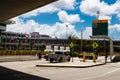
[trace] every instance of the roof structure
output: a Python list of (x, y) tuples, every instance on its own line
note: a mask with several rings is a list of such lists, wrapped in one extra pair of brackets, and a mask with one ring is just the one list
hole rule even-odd
[(19, 15), (27, 12), (32, 10), (43, 6), (53, 2), (58, 0), (0, 0), (0, 23), (4, 23), (8, 20)]

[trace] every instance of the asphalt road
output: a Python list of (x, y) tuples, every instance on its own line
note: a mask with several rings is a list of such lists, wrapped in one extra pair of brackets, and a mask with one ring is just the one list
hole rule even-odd
[(45, 67), (37, 67), (34, 65), (43, 63), (46, 61), (35, 60), (37, 61), (26, 61), (10, 62), (6, 62), (0, 63), (0, 80), (120, 80), (120, 76), (119, 78), (120, 72), (120, 62), (116, 63), (108, 63), (105, 65), (98, 66), (86, 68), (61, 68)]

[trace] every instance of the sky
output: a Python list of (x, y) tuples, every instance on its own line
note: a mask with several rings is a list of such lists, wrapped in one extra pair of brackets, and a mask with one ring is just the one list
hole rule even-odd
[(16, 23), (15, 24), (7, 25), (7, 31), (15, 32), (20, 33), (24, 33), (29, 34), (33, 32), (38, 32), (42, 35), (43, 34), (49, 35), (53, 38), (57, 37), (58, 38), (65, 38), (73, 35), (79, 38), (80, 40), (81, 36), (81, 30), (83, 30), (83, 39), (90, 39), (90, 37), (88, 37), (92, 35), (92, 20), (96, 20), (97, 18), (97, 11), (99, 11), (100, 12), (99, 17), (100, 21), (102, 19), (108, 19), (108, 36), (116, 40), (120, 40), (120, 10), (119, 6), (120, 4), (120, 0), (58, 0), (58, 1), (36, 9), (11, 19), (12, 21), (13, 19)]

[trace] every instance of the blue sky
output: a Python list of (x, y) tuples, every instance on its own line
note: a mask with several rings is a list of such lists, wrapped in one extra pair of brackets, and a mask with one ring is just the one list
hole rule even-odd
[[(97, 11), (100, 11), (99, 19), (108, 19), (109, 21), (108, 31), (109, 30), (108, 36), (114, 39), (120, 39), (120, 18), (120, 7), (119, 9), (120, 0), (58, 0), (58, 1), (40, 8), (34, 10), (24, 14), (18, 16), (14, 18), (11, 19), (17, 22), (15, 23), (17, 24), (9, 25), (7, 27), (7, 31), (9, 31), (21, 33), (21, 32), (24, 33), (38, 32), (41, 34), (45, 34), (49, 35), (54, 38), (55, 37), (62, 38), (66, 38), (66, 28), (67, 30), (67, 36), (72, 35), (76, 35), (79, 39), (81, 35), (80, 31), (84, 28), (86, 29), (83, 32), (83, 38), (85, 39), (89, 39), (89, 35), (90, 37), (92, 34), (92, 20), (93, 20), (97, 19), (96, 14)], [(66, 26), (66, 25), (68, 25), (67, 29)]]

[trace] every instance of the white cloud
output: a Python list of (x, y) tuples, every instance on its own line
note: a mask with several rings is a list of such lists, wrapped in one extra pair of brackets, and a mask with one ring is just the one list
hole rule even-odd
[(81, 5), (80, 3), (80, 8), (81, 12), (82, 12), (89, 15), (94, 16), (95, 16), (97, 11), (100, 11), (100, 14), (105, 15), (115, 14), (117, 9), (118, 9), (120, 1), (116, 1), (116, 3), (110, 5), (104, 2), (105, 1), (100, 2), (100, 0), (82, 0)]
[(109, 25), (108, 29), (109, 27), (109, 36), (114, 39), (120, 39), (119, 35), (120, 37), (120, 34), (118, 34), (120, 31), (120, 24), (115, 24), (113, 25)]
[(117, 1), (113, 4), (110, 4), (110, 5), (104, 2), (105, 1), (100, 2), (100, 0), (82, 0), (80, 6), (79, 7), (81, 12), (88, 15), (93, 16), (97, 16), (96, 12), (97, 14), (97, 11), (100, 11), (100, 18), (102, 14), (102, 16), (107, 16), (108, 19), (108, 16), (110, 21), (111, 19), (110, 15), (111, 16), (113, 16), (111, 15), (116, 14), (118, 18), (120, 18), (120, 14), (119, 16), (120, 11), (119, 4), (120, 4), (120, 0), (115, 0)]
[(107, 19), (109, 24), (111, 23), (112, 16), (111, 18), (111, 16), (101, 15), (100, 15), (99, 19)]
[(82, 12), (86, 14), (91, 15), (91, 16), (96, 15), (96, 11), (100, 9), (100, 5), (98, 0), (82, 0), (80, 6), (81, 13)]
[[(53, 25), (52, 26), (47, 24), (40, 24), (36, 22), (33, 20), (29, 20), (26, 22), (24, 22), (24, 20), (18, 17), (12, 19), (17, 22), (15, 23), (17, 24), (9, 25), (7, 27), (7, 31), (17, 32), (21, 33), (39, 32), (41, 34), (46, 34), (51, 36), (52, 37), (65, 38), (66, 36), (66, 25), (68, 25), (67, 31), (68, 35), (74, 35), (80, 38), (81, 32), (76, 30), (74, 25), (72, 25), (72, 23), (79, 22), (84, 22), (84, 20), (81, 20), (79, 15), (77, 14), (69, 14), (65, 11), (62, 9), (65, 9), (70, 10), (75, 9), (75, 0), (59, 0), (59, 1), (37, 9), (23, 15), (21, 16), (24, 18), (30, 17), (32, 16), (36, 16), (40, 14), (41, 13), (52, 13), (58, 11), (59, 11), (58, 13), (59, 19), (64, 23), (59, 23), (57, 22)], [(106, 3), (102, 1), (101, 3), (100, 0), (82, 0), (82, 1), (79, 8), (80, 8), (81, 12), (83, 12), (85, 14), (92, 16), (96, 16), (97, 9), (98, 10), (100, 11), (100, 15), (99, 19), (108, 19), (110, 21), (112, 18), (111, 14), (116, 14), (119, 19), (120, 17), (120, 7), (119, 9), (120, 0), (116, 1), (116, 3), (109, 5)], [(85, 29), (83, 33), (83, 38), (88, 39), (92, 34), (92, 27), (86, 27), (86, 31)], [(113, 33), (114, 29), (117, 31), (120, 31), (120, 25), (118, 24), (114, 24), (116, 25), (110, 25), (109, 28), (109, 32), (112, 33)]]
[(74, 9), (75, 4), (75, 0), (68, 0), (70, 1), (64, 0), (61, 0), (57, 1), (48, 5), (42, 7), (29, 12), (22, 15), (21, 16), (21, 17), (26, 18), (33, 16), (36, 16), (42, 13), (51, 13), (62, 10), (63, 9), (70, 10)]
[(21, 17), (26, 18), (28, 18), (32, 16), (36, 16), (42, 13), (52, 13), (60, 10), (60, 9), (51, 4), (49, 5), (47, 5), (45, 6), (34, 10), (21, 15)]
[(75, 3), (76, 5), (76, 0), (68, 0), (70, 1), (66, 0), (60, 0), (58, 1), (52, 5), (55, 5), (57, 8), (62, 9), (68, 9), (69, 10), (74, 9)]
[(65, 11), (61, 11), (59, 12), (58, 13), (59, 18), (62, 22), (67, 23), (72, 23), (79, 22), (83, 22), (83, 20), (80, 20), (80, 18), (78, 14), (70, 14), (70, 15)]
[[(62, 38), (66, 38), (66, 33), (67, 31), (67, 36), (74, 35), (78, 37), (79, 39), (80, 37), (80, 30), (79, 32), (77, 31), (76, 30), (74, 25), (64, 23), (60, 23), (56, 22), (57, 23), (51, 26), (46, 24), (40, 24), (36, 22), (33, 20), (29, 20), (26, 22), (23, 21), (23, 19), (21, 19), (18, 17), (12, 19), (16, 21), (16, 24), (8, 25), (7, 27), (7, 31), (10, 31), (20, 33), (28, 33), (28, 34), (32, 32), (39, 32), (40, 34), (44, 34), (49, 35), (54, 38), (55, 37)], [(85, 36), (82, 38), (89, 38), (89, 35), (87, 34), (91, 34), (91, 29), (87, 28), (85, 29), (87, 30), (85, 30), (83, 35)], [(68, 27), (65, 26), (68, 25)]]
[(12, 24), (7, 26), (7, 31), (17, 32), (22, 33), (20, 32), (24, 33), (28, 33), (32, 31), (35, 31), (36, 26), (40, 25), (37, 23), (36, 24), (34, 20), (29, 20), (25, 23), (23, 20), (17, 17), (13, 18), (12, 20), (16, 21), (16, 24)]
[(89, 39), (90, 37), (91, 35), (92, 37), (92, 27), (86, 27), (86, 28), (83, 34), (84, 38), (83, 36), (84, 39)]
[[(50, 36), (52, 37), (65, 38), (66, 36), (66, 23), (58, 23), (58, 22), (54, 25), (51, 26), (46, 24), (40, 24), (36, 22), (33, 20), (29, 20), (26, 22), (25, 22), (21, 19), (18, 17), (12, 19), (16, 21), (16, 24), (8, 25), (7, 27), (7, 31), (9, 31), (21, 33), (25, 33), (38, 32), (41, 34), (51, 35)], [(70, 36), (73, 32), (74, 34), (75, 28), (75, 26), (70, 24), (67, 24), (68, 26), (67, 31), (68, 29), (68, 33)]]
[[(83, 31), (82, 32), (82, 38), (85, 39), (90, 39), (90, 37), (92, 34), (92, 27), (85, 27)], [(81, 39), (81, 30), (74, 33), (79, 39)]]
[(114, 25), (110, 25), (109, 27), (110, 33), (113, 33), (115, 31), (120, 31), (120, 24), (116, 24)]

